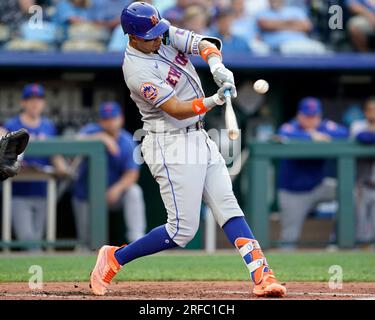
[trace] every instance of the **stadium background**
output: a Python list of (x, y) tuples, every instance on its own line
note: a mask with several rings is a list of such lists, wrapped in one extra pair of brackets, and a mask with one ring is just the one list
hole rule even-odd
[[(327, 43), (333, 52), (322, 56), (283, 57), (277, 54), (271, 54), (267, 56), (230, 52), (224, 56), (224, 63), (234, 71), (238, 88), (247, 88), (250, 95), (249, 106), (239, 106), (236, 110), (243, 133), (242, 147), (246, 146), (251, 139), (256, 139), (263, 125), (270, 124), (274, 132), (281, 123), (294, 117), (298, 100), (305, 96), (314, 96), (322, 98), (325, 116), (340, 123), (344, 122), (343, 115), (346, 109), (354, 105), (361, 105), (364, 99), (372, 94), (374, 87), (373, 75), (375, 64), (372, 54), (360, 54), (354, 53), (345, 30), (330, 30), (327, 23), (329, 6), (337, 4), (342, 6), (344, 14), (344, 26), (349, 15), (343, 1), (299, 1), (308, 8), (314, 25), (314, 34), (319, 35), (321, 41)], [(124, 83), (121, 67), (123, 52), (88, 52), (84, 51), (62, 52), (62, 50), (45, 50), (37, 51), (8, 49), (4, 41), (3, 48), (0, 52), (0, 71), (1, 75), (0, 98), (0, 122), (19, 112), (19, 101), (23, 85), (32, 82), (42, 83), (47, 89), (47, 115), (53, 119), (62, 135), (68, 137), (86, 123), (94, 120), (99, 103), (104, 100), (117, 100), (123, 105), (126, 118), (126, 129), (132, 132), (141, 127), (140, 114), (129, 96), (129, 92)], [(148, 230), (164, 222), (165, 215), (156, 184), (152, 180), (147, 168), (143, 165), (140, 183), (145, 192)], [(71, 212), (69, 189), (58, 203), (58, 237), (74, 237), (74, 224)], [(203, 82), (204, 88), (208, 95), (214, 92), (215, 88), (208, 69), (204, 62), (197, 57), (194, 61)], [(251, 83), (260, 77), (269, 81), (271, 90), (264, 99), (250, 91)], [(206, 117), (207, 127), (223, 127), (223, 115), (219, 108)], [(110, 215), (111, 219), (110, 235), (117, 243), (121, 243), (122, 230), (115, 229), (123, 224), (111, 221), (121, 219), (121, 215)], [(241, 187), (249, 178), (243, 171), (235, 181), (235, 191), (242, 205), (244, 196)], [(195, 248), (201, 247), (203, 239), (201, 232), (191, 246)], [(324, 240), (319, 241), (319, 236), (312, 240), (312, 245), (321, 246)], [(270, 209), (277, 211), (277, 203), (274, 201)], [(224, 239), (218, 246), (227, 246)], [(274, 240), (277, 236), (275, 229), (272, 233)], [(311, 228), (319, 229), (319, 224)]]
[[(343, 0), (291, 1), (307, 8), (314, 27), (312, 36), (325, 44), (328, 50), (324, 55), (282, 55), (274, 52), (264, 55), (229, 52), (224, 55), (224, 64), (234, 72), (240, 99), (234, 102), (235, 109), (242, 131), (242, 148), (246, 148), (253, 142), (270, 138), (280, 125), (295, 116), (298, 101), (305, 96), (316, 96), (322, 100), (324, 116), (339, 123), (346, 124), (345, 112), (354, 107), (361, 107), (365, 99), (374, 94), (375, 55), (371, 52), (357, 53), (350, 42), (345, 24), (350, 16)], [(65, 50), (58, 41), (56, 46), (37, 50), (21, 46), (14, 48), (8, 46), (12, 38), (3, 37), (1, 41), (0, 58), (0, 124), (20, 111), (19, 103), (23, 86), (28, 83), (37, 82), (45, 85), (47, 104), (46, 114), (56, 123), (59, 133), (65, 139), (72, 139), (76, 131), (83, 125), (96, 119), (97, 108), (102, 100), (118, 100), (123, 107), (126, 119), (125, 128), (132, 133), (142, 126), (138, 110), (129, 96), (129, 92), (124, 82), (121, 67), (124, 53), (85, 49)], [(167, 263), (157, 258), (136, 264), (121, 280), (244, 280), (246, 276), (238, 271), (242, 267), (238, 260), (230, 264), (227, 256), (209, 257), (222, 273), (215, 274), (208, 268), (200, 273), (194, 273), (196, 255), (174, 260), (173, 255), (166, 258)], [(285, 265), (285, 255), (277, 253), (270, 258), (281, 272), (281, 279), (287, 281), (327, 281), (325, 267), (338, 262), (352, 270), (358, 266), (357, 261), (373, 261), (373, 254), (358, 255), (349, 252), (342, 255), (323, 254), (305, 254), (288, 257), (289, 264)], [(19, 257), (17, 269), (12, 275), (5, 271), (13, 261), (5, 254), (0, 261), (0, 281), (26, 281), (28, 276), (22, 268), (33, 262), (43, 261), (47, 267), (72, 266), (78, 261), (82, 269), (78, 270), (78, 266), (73, 267), (69, 275), (54, 273), (47, 275), (47, 281), (86, 281), (88, 269), (93, 262), (93, 257), (73, 258), (48, 258), (42, 260)], [(144, 164), (141, 169), (140, 185), (143, 189), (145, 198), (148, 230), (165, 222), (165, 213), (157, 185), (153, 180), (147, 168)], [(307, 221), (300, 244), (304, 248), (325, 248), (329, 243), (329, 233), (334, 224), (333, 219), (334, 211), (326, 215), (317, 213)], [(57, 239), (76, 238), (71, 202), (71, 193), (69, 188), (57, 203)], [(272, 247), (277, 245), (279, 228), (278, 207), (275, 195), (276, 178), (278, 161), (274, 161), (268, 182), (270, 236)], [(248, 189), (252, 179), (246, 165), (234, 182), (234, 191), (241, 205), (247, 209), (249, 197)], [(114, 244), (124, 243), (122, 216), (119, 211), (109, 215), (109, 240)], [(207, 65), (199, 58), (193, 58), (207, 95), (214, 93), (216, 89)], [(341, 5), (344, 13), (343, 30), (332, 30), (328, 28), (328, 21), (331, 16), (327, 11), (331, 5)], [(224, 128), (223, 110), (218, 108), (206, 116), (206, 128)], [(270, 83), (270, 92), (265, 96), (258, 96), (251, 88), (252, 83), (261, 77)], [(201, 230), (187, 248), (202, 249), (204, 244), (204, 217), (202, 212)], [(351, 271), (346, 274), (346, 281), (374, 281), (373, 276), (366, 276), (371, 272), (362, 266), (360, 279)], [(229, 248), (229, 244), (218, 228), (217, 248)], [(162, 268), (165, 273), (145, 273), (147, 261), (153, 261), (155, 269)], [(187, 274), (173, 271), (176, 265), (183, 269), (192, 266), (192, 271)], [(295, 271), (294, 262), (309, 271), (304, 275)], [(336, 162), (332, 161), (329, 167), (330, 175), (335, 176)], [(50, 7), (53, 1), (36, 1), (36, 3)], [(232, 267), (230, 274), (224, 269), (223, 265)], [(246, 212), (250, 221), (255, 212)], [(216, 1), (230, 5), (231, 1)], [(169, 7), (164, 3), (164, 10)], [(204, 267), (209, 262), (204, 260)], [(248, 0), (249, 7), (253, 1)]]

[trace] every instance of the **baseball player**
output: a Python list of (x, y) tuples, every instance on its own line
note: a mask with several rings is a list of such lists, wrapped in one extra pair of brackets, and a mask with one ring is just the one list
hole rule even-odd
[[(12, 213), (14, 229), (17, 239), (27, 241), (38, 241), (42, 239), (44, 230), (46, 215), (46, 183), (38, 181), (29, 181), (25, 182), (15, 182), (13, 185), (13, 198)], [(42, 115), (46, 105), (45, 94), (45, 90), (43, 86), (34, 82), (25, 86), (23, 90), (22, 99), (20, 103), (22, 108), (22, 113), (11, 118), (3, 126), (10, 132), (25, 128), (29, 134), (31, 139), (40, 140), (44, 140), (50, 137), (56, 136), (56, 129), (53, 123), (46, 117)], [(56, 167), (56, 172), (63, 174), (65, 171), (65, 163), (63, 157), (55, 155), (52, 158), (28, 156), (23, 159), (24, 164), (28, 166), (41, 169), (52, 164)], [(39, 250), (40, 246), (37, 245), (28, 247), (33, 250)]]
[[(335, 183), (332, 183), (332, 179), (326, 179), (325, 167), (327, 161), (324, 159), (285, 159), (280, 161), (278, 188), (278, 197), (281, 214), (281, 247), (286, 250), (293, 250), (295, 249), (303, 227), (304, 222), (309, 212), (315, 208), (317, 204), (321, 202), (334, 200), (336, 196), (335, 192), (336, 188)], [(314, 97), (305, 97), (299, 102), (297, 115), (294, 119), (282, 125), (278, 132), (279, 137), (283, 139), (307, 141), (313, 141), (328, 142), (332, 140), (347, 139), (348, 135), (348, 131), (345, 127), (338, 124), (331, 120), (323, 119), (322, 101)]]
[[(232, 97), (236, 97), (236, 91), (233, 75), (222, 63), (220, 40), (173, 27), (168, 21), (162, 18), (156, 8), (143, 2), (135, 2), (123, 10), (121, 20), (124, 33), (129, 35), (130, 40), (126, 50), (123, 65), (123, 70), (125, 81), (141, 114), (147, 134), (143, 140), (141, 149), (145, 160), (153, 176), (159, 185), (161, 196), (167, 212), (167, 223), (154, 229), (138, 240), (122, 247), (104, 246), (100, 249), (95, 266), (91, 274), (90, 285), (94, 294), (99, 295), (105, 294), (112, 279), (122, 267), (137, 258), (175, 247), (185, 247), (198, 231), (201, 205), (202, 200), (210, 207), (216, 220), (230, 241), (239, 251), (255, 284), (253, 291), (254, 295), (281, 297), (286, 294), (286, 288), (278, 283), (248, 225), (233, 193), (231, 181), (224, 160), (217, 147), (203, 128), (202, 120), (205, 113), (217, 106), (225, 103), (224, 91), (229, 90)], [(208, 63), (214, 79), (220, 88), (213, 96), (205, 97), (198, 75), (189, 59), (189, 55), (200, 55)]]

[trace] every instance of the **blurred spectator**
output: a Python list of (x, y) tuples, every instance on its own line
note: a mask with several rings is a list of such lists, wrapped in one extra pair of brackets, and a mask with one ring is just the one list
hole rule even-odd
[(269, 4), (268, 0), (240, 0), (235, 1), (231, 0), (234, 5), (236, 2), (241, 3), (239, 2), (244, 2), (244, 4), (242, 5), (240, 5), (244, 7), (244, 14), (246, 14), (253, 18), (261, 11), (265, 10), (269, 8)]
[(95, 16), (92, 7), (92, 2), (89, 0), (63, 0), (57, 4), (55, 17), (55, 21), (63, 28), (64, 34), (64, 41), (61, 46), (61, 51), (91, 51), (102, 52), (106, 50), (106, 43), (110, 37), (110, 29), (94, 21)]
[[(126, 239), (130, 242), (134, 241), (144, 235), (146, 224), (144, 202), (142, 189), (137, 183), (139, 175), (139, 167), (133, 157), (133, 153), (135, 145), (131, 134), (123, 129), (124, 119), (120, 106), (115, 102), (105, 102), (100, 105), (99, 114), (100, 119), (98, 123), (92, 123), (87, 125), (81, 129), (78, 135), (79, 139), (87, 139), (100, 140), (105, 144), (107, 151), (107, 175), (108, 179), (107, 184), (108, 188), (106, 197), (109, 208), (122, 208), (124, 220), (127, 227)], [(79, 169), (78, 177), (74, 186), (73, 206), (75, 212), (76, 226), (79, 239), (84, 246), (88, 246), (90, 233), (89, 212), (89, 204), (87, 200), (88, 193), (87, 178), (87, 163), (83, 162)]]
[(172, 8), (175, 5), (176, 1), (177, 0), (153, 0), (148, 2), (157, 8), (158, 8), (159, 12), (162, 14), (168, 9)]
[(190, 5), (191, 5), (191, 1), (189, 0), (177, 0), (175, 5), (174, 6), (167, 9), (162, 13), (163, 18), (164, 18), (171, 22), (171, 24), (177, 27), (182, 27), (182, 24), (184, 16), (185, 9)]
[(313, 27), (311, 22), (305, 11), (298, 7), (290, 6), (285, 5), (285, 0), (269, 0), (270, 9), (260, 12), (257, 16), (257, 22), (261, 32), (261, 38), (274, 50), (286, 54), (300, 53), (317, 54), (326, 52), (325, 46), (321, 43), (308, 37), (308, 33), (312, 30)]
[(129, 41), (129, 37), (127, 34), (125, 35), (121, 26), (122, 25), (118, 25), (113, 31), (110, 40), (108, 44), (108, 51), (119, 51), (124, 52)]
[[(231, 27), (231, 31), (233, 35), (243, 38), (248, 44), (252, 52), (259, 54), (268, 54), (270, 50), (266, 44), (260, 40), (259, 33), (259, 29), (256, 22), (255, 15), (258, 12), (267, 8), (268, 8), (268, 0), (251, 0), (247, 1), (243, 0), (230, 0), (232, 8), (234, 12), (234, 17), (233, 22)], [(252, 4), (249, 7), (249, 1)], [(251, 11), (247, 9), (250, 7)]]
[(123, 9), (134, 1), (131, 0), (92, 0), (91, 12), (92, 10), (91, 19), (98, 25), (113, 29), (120, 24), (120, 16)]
[[(280, 162), (279, 177), (279, 186), (278, 196), (281, 215), (281, 242), (284, 249), (294, 249), (301, 232), (306, 217), (310, 211), (312, 211), (319, 202), (328, 201), (335, 199), (335, 185), (324, 180), (325, 176), (324, 172), (326, 160), (320, 159), (304, 159), (300, 160), (283, 160)], [(322, 110), (320, 100), (308, 96), (299, 103), (298, 112), (296, 119), (282, 125), (278, 133), (281, 139), (286, 139), (308, 141), (320, 141), (327, 142), (333, 139), (343, 139), (348, 137), (348, 130), (332, 121), (322, 119)]]
[(215, 24), (212, 32), (210, 32), (212, 36), (216, 37), (222, 40), (223, 44), (222, 51), (224, 55), (228, 52), (251, 53), (250, 49), (246, 41), (242, 38), (232, 34), (231, 31), (231, 26), (233, 22), (234, 18), (234, 11), (228, 7), (227, 9), (223, 9), (219, 10), (215, 20)]
[[(13, 185), (13, 191), (12, 210), (14, 231), (18, 240), (29, 241), (38, 241), (42, 240), (45, 225), (46, 213), (46, 182), (15, 182)], [(45, 108), (45, 92), (43, 87), (38, 84), (31, 84), (24, 87), (21, 103), (22, 113), (7, 121), (4, 126), (9, 131), (14, 131), (23, 128), (27, 129), (30, 134), (31, 139), (38, 140), (44, 140), (48, 138), (56, 136), (56, 130), (54, 124), (47, 118), (41, 115)], [(22, 166), (44, 171), (51, 165), (50, 159), (45, 157), (24, 157)], [(59, 156), (52, 157), (52, 162), (57, 172), (63, 174), (67, 171), (63, 158)], [(32, 249), (38, 249), (41, 247), (35, 244)]]
[(349, 33), (353, 44), (358, 51), (363, 52), (369, 51), (369, 37), (375, 35), (375, 1), (369, 0), (346, 0), (346, 3), (350, 12), (353, 14), (353, 17), (349, 19), (348, 24)]
[(61, 0), (56, 4), (55, 20), (58, 24), (65, 27), (76, 24), (88, 22), (92, 21), (93, 19), (90, 0)]
[[(356, 193), (357, 199), (357, 241), (363, 245), (375, 245), (375, 158), (360, 158), (357, 163), (357, 188)], [(375, 97), (371, 97), (366, 101), (364, 110), (366, 119), (353, 122), (351, 129), (351, 136), (359, 142), (366, 145), (375, 146)]]
[(206, 8), (200, 5), (193, 5), (188, 7), (187, 7), (184, 12), (183, 17), (181, 24), (182, 28), (185, 29), (193, 31), (196, 33), (201, 34), (205, 34), (207, 30), (209, 18)]
[(12, 32), (13, 31), (17, 30), (20, 24), (26, 21), (29, 17), (28, 12), (29, 7), (35, 4), (35, 0), (2, 0), (0, 3), (0, 25), (3, 24), (10, 28)]

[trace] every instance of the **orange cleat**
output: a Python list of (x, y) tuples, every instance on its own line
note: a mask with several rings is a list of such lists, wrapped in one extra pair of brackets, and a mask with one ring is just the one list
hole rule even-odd
[(254, 294), (258, 297), (271, 297), (280, 298), (286, 295), (286, 287), (278, 283), (272, 271), (272, 270), (269, 269), (268, 271), (264, 273), (262, 281), (258, 284), (255, 284), (253, 290), (253, 294)]
[(286, 287), (278, 283), (274, 274), (272, 270), (270, 269), (266, 259), (259, 245), (258, 240), (245, 238), (240, 237), (235, 240), (235, 245), (239, 251), (245, 262), (250, 272), (250, 276), (254, 283), (254, 287), (253, 292), (256, 296), (261, 297), (283, 297), (286, 293)]
[(100, 248), (97, 259), (96, 264), (90, 276), (90, 287), (92, 291), (95, 295), (105, 295), (108, 289), (108, 287), (111, 281), (121, 268), (122, 266), (119, 264), (114, 255), (115, 251), (121, 247), (111, 246), (106, 245)]

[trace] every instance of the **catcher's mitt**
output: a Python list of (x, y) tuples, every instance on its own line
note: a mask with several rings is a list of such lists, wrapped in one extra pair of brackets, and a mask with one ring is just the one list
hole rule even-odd
[(20, 164), (17, 160), (18, 156), (19, 155), (24, 152), (29, 140), (29, 134), (26, 129), (21, 129), (14, 132), (10, 132), (0, 139), (0, 180), (3, 181), (10, 177), (14, 176), (18, 173), (20, 168)]

